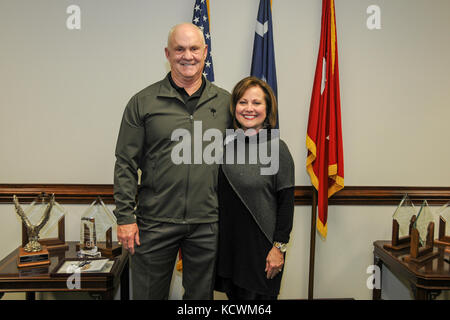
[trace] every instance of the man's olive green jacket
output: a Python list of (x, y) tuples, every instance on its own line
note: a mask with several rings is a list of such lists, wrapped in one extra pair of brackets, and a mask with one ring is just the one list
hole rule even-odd
[[(144, 89), (132, 97), (124, 112), (115, 152), (116, 160), (114, 172), (114, 196), (116, 207), (114, 211), (119, 225), (137, 222), (135, 217), (170, 223), (209, 223), (218, 221), (217, 179), (218, 164), (205, 164), (202, 156), (201, 164), (194, 164), (194, 154), (199, 155), (211, 141), (203, 141), (203, 131), (212, 128), (217, 128), (224, 134), (231, 121), (229, 107), (231, 94), (206, 80), (206, 85), (192, 116), (187, 110), (181, 96), (171, 85), (167, 77)], [(171, 156), (173, 147), (185, 139), (189, 139), (189, 135), (174, 141), (171, 139), (173, 131), (180, 128), (185, 129), (190, 133), (191, 147), (191, 164), (174, 164)], [(138, 191), (138, 168), (142, 171), (141, 182)], [(194, 136), (194, 122), (197, 129), (201, 126), (201, 137), (197, 132)], [(203, 143), (201, 149), (194, 145), (194, 141)]]

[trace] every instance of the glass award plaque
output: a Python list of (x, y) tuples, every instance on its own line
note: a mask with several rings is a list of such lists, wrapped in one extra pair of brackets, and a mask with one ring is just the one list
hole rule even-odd
[(448, 246), (450, 246), (450, 202), (447, 202), (447, 203), (437, 210), (436, 213), (439, 217), (439, 226), (438, 239), (434, 242)]
[(434, 252), (434, 217), (428, 204), (425, 199), (420, 209), (416, 220), (413, 225), (411, 233), (410, 252), (409, 256), (404, 257), (404, 260), (408, 262), (423, 263), (428, 261), (438, 256), (439, 256), (439, 252)]
[(416, 209), (413, 204), (408, 195), (405, 194), (398, 206), (394, 212), (392, 219), (393, 219), (392, 226), (392, 239), (391, 244), (384, 245), (385, 249), (401, 250), (410, 247), (411, 233), (412, 227), (416, 219)]
[(82, 217), (81, 220), (81, 229), (80, 240), (81, 248), (84, 250), (96, 250), (97, 248), (97, 240), (96, 233), (95, 218), (93, 217), (88, 216), (86, 217)]
[(116, 218), (112, 212), (108, 209), (102, 200), (99, 198), (93, 202), (84, 213), (81, 218), (80, 239), (80, 249), (93, 253), (98, 250), (104, 256), (110, 257), (121, 253), (121, 246), (111, 240), (116, 237), (117, 225)]
[(399, 205), (395, 211), (393, 215), (393, 219), (397, 221), (399, 225), (399, 237), (402, 237), (410, 235), (410, 231), (411, 219), (415, 216), (417, 211), (412, 202), (407, 194), (406, 194), (401, 201)]
[[(426, 200), (425, 199), (420, 209), (416, 220), (414, 224), (414, 228), (418, 229), (419, 235), (419, 240), (421, 245), (423, 246), (426, 242), (429, 231), (429, 226), (431, 222), (434, 226), (434, 217), (428, 204)], [(434, 236), (434, 232), (431, 236), (433, 238)]]

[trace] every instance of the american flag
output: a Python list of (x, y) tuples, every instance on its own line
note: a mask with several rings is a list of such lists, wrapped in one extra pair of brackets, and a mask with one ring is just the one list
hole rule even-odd
[[(275, 60), (272, 23), (271, 6), (271, 0), (260, 0), (256, 24), (251, 70), (251, 75), (261, 79), (268, 83), (271, 87), (276, 97), (277, 97), (277, 82)], [(276, 128), (279, 128), (278, 114)]]
[(211, 39), (209, 19), (209, 0), (196, 0), (195, 2), (193, 14), (192, 23), (199, 27), (202, 31), (204, 35), (205, 41), (208, 47), (208, 51), (203, 72), (203, 74), (206, 78), (208, 80), (212, 82), (214, 81), (214, 77), (213, 64), (211, 52)]

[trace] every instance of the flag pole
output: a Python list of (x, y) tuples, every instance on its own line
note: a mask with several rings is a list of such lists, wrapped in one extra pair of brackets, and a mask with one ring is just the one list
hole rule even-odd
[(312, 199), (311, 220), (310, 243), (310, 256), (309, 275), (308, 298), (308, 300), (313, 300), (314, 284), (314, 277), (315, 255), (316, 229), (317, 219), (316, 221), (317, 211), (317, 200), (318, 202), (317, 190), (312, 185)]

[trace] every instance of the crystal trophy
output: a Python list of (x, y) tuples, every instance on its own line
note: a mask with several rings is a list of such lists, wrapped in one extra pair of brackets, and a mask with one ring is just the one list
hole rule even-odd
[[(429, 226), (431, 222), (434, 226), (434, 217), (428, 204), (426, 200), (425, 199), (420, 209), (416, 220), (414, 224), (414, 228), (418, 229), (419, 235), (419, 241), (422, 246), (426, 243), (428, 232), (429, 234)], [(431, 236), (433, 238), (434, 236), (434, 232)]]
[(392, 239), (391, 243), (383, 246), (388, 249), (401, 250), (410, 247), (410, 238), (412, 226), (415, 221), (416, 217), (416, 210), (412, 202), (407, 194), (405, 194), (398, 206), (394, 212), (392, 219), (393, 219), (392, 228)]
[(399, 225), (399, 237), (410, 236), (410, 230), (411, 220), (416, 214), (416, 209), (414, 205), (407, 194), (406, 194), (395, 211), (393, 215), (393, 219), (397, 221)]
[(122, 250), (120, 246), (112, 241), (115, 236), (116, 238), (117, 223), (114, 215), (106, 206), (100, 198), (97, 198), (88, 208), (83, 215), (81, 219), (80, 249), (84, 251), (88, 250), (92, 253), (99, 251), (104, 256), (111, 257), (120, 254)]
[(426, 200), (424, 200), (419, 212), (416, 220), (413, 225), (411, 233), (410, 252), (409, 256), (404, 257), (404, 260), (408, 262), (423, 263), (428, 261), (438, 256), (439, 256), (439, 252), (434, 252), (434, 218), (430, 208)]
[(444, 244), (442, 245), (450, 246), (450, 202), (447, 202), (447, 203), (437, 210), (436, 213), (439, 217), (439, 227), (438, 238), (435, 242), (439, 244)]
[(95, 223), (95, 218), (93, 217), (82, 217), (81, 220), (81, 233), (80, 237), (81, 243), (81, 248), (84, 250), (96, 250), (97, 248), (96, 228)]

